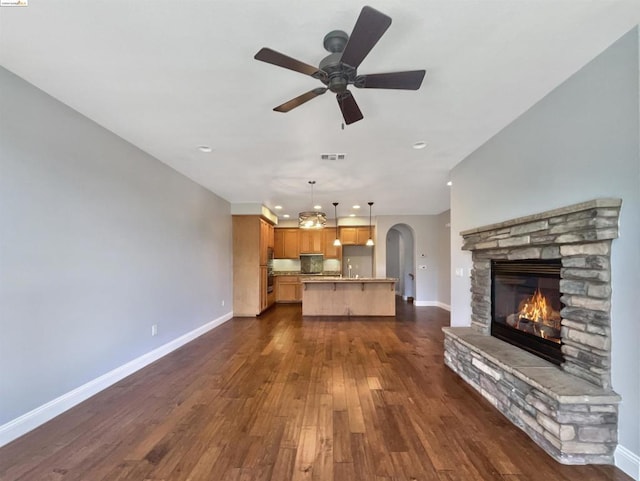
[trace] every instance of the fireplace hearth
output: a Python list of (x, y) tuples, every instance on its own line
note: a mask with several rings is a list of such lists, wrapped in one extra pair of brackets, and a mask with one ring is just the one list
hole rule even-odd
[(508, 260), (492, 260), (491, 267), (491, 335), (532, 353), (559, 366), (564, 360), (561, 349), (561, 310), (563, 306), (560, 300), (560, 281), (561, 263), (559, 259), (542, 260), (541, 259), (512, 261)]

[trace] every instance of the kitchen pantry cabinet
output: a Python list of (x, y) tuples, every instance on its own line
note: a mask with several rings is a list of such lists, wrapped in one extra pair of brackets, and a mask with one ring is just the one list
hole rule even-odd
[(275, 280), (275, 284), (276, 302), (302, 302), (302, 287), (299, 276), (277, 276)]
[(235, 316), (254, 316), (259, 314), (275, 302), (275, 296), (267, 292), (268, 269), (267, 265), (269, 244), (273, 245), (273, 226), (260, 216), (246, 215), (232, 216), (233, 234), (233, 310)]
[[(355, 226), (353, 227), (340, 227), (340, 237), (342, 245), (365, 245), (369, 237), (369, 226)], [(375, 235), (375, 231), (373, 227), (371, 227), (371, 235), (374, 236)]]
[(281, 259), (299, 259), (300, 250), (299, 249), (299, 228), (279, 228), (274, 230), (274, 258)]

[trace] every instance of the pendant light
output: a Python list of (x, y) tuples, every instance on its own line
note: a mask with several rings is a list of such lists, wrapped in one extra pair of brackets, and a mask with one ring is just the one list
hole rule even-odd
[[(299, 227), (305, 229), (316, 229), (323, 228), (326, 223), (326, 213), (315, 210), (313, 211), (305, 211), (299, 213)], [(313, 188), (316, 182), (317, 181), (307, 181), (311, 186), (311, 205), (314, 206), (313, 197)]]
[(337, 208), (338, 202), (333, 202), (334, 210), (334, 214), (336, 226), (336, 236), (334, 241), (333, 244), (336, 248), (341, 246), (341, 242), (338, 235), (338, 225)]
[(374, 246), (374, 242), (372, 236), (372, 229), (371, 212), (372, 206), (375, 202), (368, 202), (369, 208), (369, 238), (366, 242), (366, 246)]

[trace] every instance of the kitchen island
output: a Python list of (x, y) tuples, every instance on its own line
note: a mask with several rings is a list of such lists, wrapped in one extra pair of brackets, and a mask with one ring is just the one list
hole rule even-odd
[(395, 316), (395, 285), (398, 279), (390, 278), (356, 278), (324, 277), (305, 277), (301, 278), (302, 288), (302, 314), (314, 316)]

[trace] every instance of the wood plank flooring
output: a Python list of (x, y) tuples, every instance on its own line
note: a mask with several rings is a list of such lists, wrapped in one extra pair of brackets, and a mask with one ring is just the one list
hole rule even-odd
[(280, 305), (258, 318), (235, 318), (21, 438), (0, 449), (0, 481), (268, 481), (301, 480), (446, 481), (627, 481), (631, 479), (612, 466), (564, 466), (554, 461), (444, 365), (441, 327), (449, 323), (448, 312), (435, 308), (398, 303), (397, 318), (302, 318), (300, 305)]

